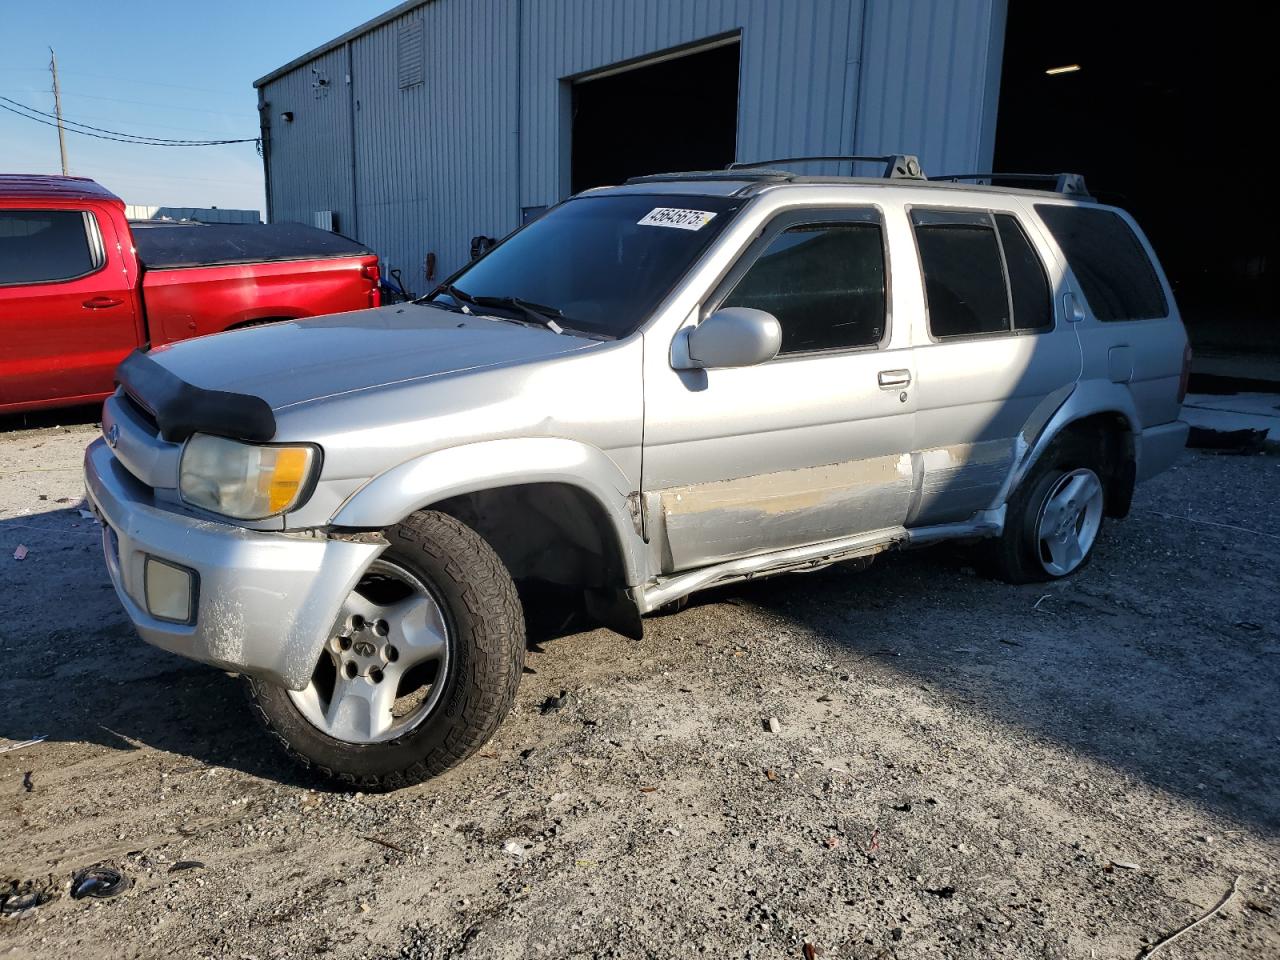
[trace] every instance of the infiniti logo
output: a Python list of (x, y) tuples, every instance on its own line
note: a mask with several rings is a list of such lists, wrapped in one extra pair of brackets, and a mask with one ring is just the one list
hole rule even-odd
[(117, 424), (112, 424), (107, 431), (105, 437), (109, 446), (114, 449), (117, 445), (119, 437), (119, 428)]
[(354, 652), (359, 656), (364, 657), (372, 657), (376, 652), (376, 647), (370, 641), (364, 640), (359, 640), (354, 643), (353, 648)]

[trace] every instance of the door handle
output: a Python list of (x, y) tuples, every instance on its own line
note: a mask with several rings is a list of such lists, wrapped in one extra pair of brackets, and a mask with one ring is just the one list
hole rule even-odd
[(895, 389), (909, 385), (912, 379), (910, 371), (906, 369), (899, 369), (895, 370), (890, 370), (880, 371), (878, 375), (878, 382), (880, 387), (884, 389)]
[(84, 301), (82, 305), (88, 309), (101, 309), (113, 307), (120, 305), (124, 302), (122, 299), (108, 296), (97, 296)]

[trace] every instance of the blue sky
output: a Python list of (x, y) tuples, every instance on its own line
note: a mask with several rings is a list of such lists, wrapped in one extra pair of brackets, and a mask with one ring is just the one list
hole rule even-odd
[[(258, 125), (254, 79), (392, 7), (398, 0), (220, 0), (214, 2), (133, 0), (44, 0), (40, 3), (0, 0), (0, 95), (41, 110), (53, 112), (48, 46), (57, 52), (64, 118), (108, 129), (166, 138), (199, 139), (257, 137)], [(265, 209), (262, 163), (252, 143), (206, 147), (163, 147), (116, 143), (67, 133), (70, 173), (94, 178), (130, 203)], [(59, 169), (57, 130), (0, 110), (0, 172), (57, 173)]]

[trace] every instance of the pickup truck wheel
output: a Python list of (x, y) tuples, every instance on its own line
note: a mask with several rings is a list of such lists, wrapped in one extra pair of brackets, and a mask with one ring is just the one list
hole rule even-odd
[(447, 514), (423, 511), (389, 530), (390, 547), (376, 560), (345, 601), (308, 688), (296, 692), (255, 678), (249, 681), (250, 696), (268, 730), (303, 764), (345, 784), (374, 789), (392, 789), (436, 776), (474, 753), (494, 734), (512, 706), (525, 659), (525, 627), (515, 585), (496, 554), (477, 533)]
[(997, 574), (1011, 583), (1025, 583), (1057, 579), (1075, 572), (1087, 562), (1103, 523), (1104, 491), (1101, 479), (1091, 467), (1075, 465), (1070, 457), (1054, 457), (1032, 470), (1009, 502), (1004, 533), (994, 542), (992, 552)]

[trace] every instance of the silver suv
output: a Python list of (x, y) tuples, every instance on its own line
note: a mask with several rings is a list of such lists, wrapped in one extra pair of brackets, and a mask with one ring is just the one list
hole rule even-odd
[(1094, 202), (1067, 176), (1058, 190), (1022, 190), (924, 180), (910, 158), (894, 157), (882, 178), (817, 178), (760, 168), (642, 178), (575, 196), (512, 235), (418, 302), (240, 331), (136, 353), (125, 361), (85, 464), (88, 498), (103, 520), (106, 561), (122, 603), (146, 642), (247, 676), (258, 714), (294, 756), (345, 783), (383, 789), (431, 777), (470, 755), (493, 734), (512, 704), (524, 660), (525, 630), (518, 585), (568, 587), (597, 621), (639, 638), (642, 618), (710, 586), (949, 540), (983, 541), (993, 570), (1014, 583), (1065, 577), (1087, 561), (1105, 517), (1124, 517), (1136, 482), (1167, 468), (1184, 446), (1187, 428), (1178, 420), (1190, 353), (1171, 291), (1145, 238), (1126, 212)]

